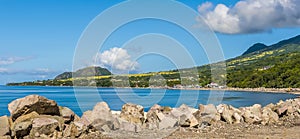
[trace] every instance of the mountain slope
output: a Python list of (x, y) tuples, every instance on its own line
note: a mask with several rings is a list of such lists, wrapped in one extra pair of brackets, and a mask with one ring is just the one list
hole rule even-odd
[[(287, 88), (291, 87), (296, 88), (300, 88), (300, 35), (292, 38), (266, 47), (264, 44), (256, 44), (251, 47), (242, 55), (225, 61), (227, 66), (226, 68), (227, 74), (225, 75), (221, 75), (216, 79), (212, 81), (211, 71), (215, 70), (219, 71), (218, 67), (220, 63), (215, 63), (208, 65), (198, 66), (199, 83), (202, 87), (214, 81), (220, 85), (226, 85), (230, 87), (251, 88), (265, 87), (268, 88)], [(124, 75), (102, 76), (105, 75), (112, 75), (107, 69), (99, 67), (86, 67), (88, 68), (81, 69), (73, 73), (71, 72), (66, 72), (57, 76), (54, 80), (48, 80), (40, 82), (36, 82), (12, 83), (7, 85), (65, 85), (69, 86), (73, 85), (73, 81), (76, 81), (76, 85), (87, 86), (95, 85), (105, 87), (129, 87), (127, 86), (136, 87), (150, 87), (149, 81), (153, 82), (151, 85), (164, 86), (164, 80), (168, 86), (172, 87), (177, 85), (190, 86), (195, 86), (194, 82), (188, 82), (198, 78), (191, 77), (181, 77), (180, 73), (190, 73), (190, 69), (185, 69), (168, 71), (155, 72), (136, 74)], [(153, 81), (152, 76), (160, 75), (165, 79), (163, 80), (158, 79)], [(72, 78), (72, 74), (76, 77), (83, 77), (81, 78)], [(129, 83), (125, 80), (129, 78)], [(185, 79), (185, 83), (181, 81)], [(211, 69), (212, 66), (216, 69)]]
[(80, 69), (75, 72), (65, 72), (55, 77), (55, 80), (60, 80), (72, 78), (72, 76), (79, 77), (86, 77), (97, 76), (112, 75), (112, 73), (108, 70), (106, 68), (98, 67), (88, 67), (86, 68)]
[(244, 55), (254, 52), (267, 48), (268, 46), (264, 44), (260, 43), (257, 43), (255, 44), (248, 49), (247, 51), (242, 54), (243, 55)]
[(269, 51), (273, 50), (278, 49), (287, 45), (296, 44), (296, 45), (300, 45), (300, 35), (299, 35), (297, 36), (296, 36), (286, 40), (283, 40), (275, 44), (269, 46), (265, 46), (267, 45), (261, 43), (257, 43), (250, 47), (247, 51), (242, 54), (242, 56), (245, 55), (252, 53), (256, 53), (257, 54), (262, 52)]

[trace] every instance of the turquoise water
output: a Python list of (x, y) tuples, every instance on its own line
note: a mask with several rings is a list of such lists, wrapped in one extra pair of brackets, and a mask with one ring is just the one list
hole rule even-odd
[[(70, 108), (79, 115), (82, 115), (82, 111), (91, 110), (96, 103), (103, 100), (108, 103), (108, 104), (112, 110), (120, 110), (125, 102), (130, 102), (143, 105), (146, 112), (149, 108), (149, 107), (156, 103), (160, 105), (165, 106), (177, 107), (183, 103), (196, 108), (198, 107), (198, 104), (207, 104), (209, 96), (213, 93), (218, 95), (213, 95), (212, 98), (214, 98), (223, 93), (215, 91), (211, 92), (206, 90), (183, 90), (143, 89), (125, 89), (103, 88), (77, 88), (75, 93), (73, 87), (50, 87), (28, 86), (0, 86), (0, 115), (9, 115), (9, 112), (7, 108), (7, 104), (16, 99), (32, 94), (37, 94), (48, 98), (54, 100), (61, 106), (65, 106)], [(226, 91), (222, 100), (221, 103), (229, 104), (235, 107), (248, 106), (258, 103), (259, 104), (266, 105), (270, 103), (275, 103), (280, 100), (284, 100), (297, 97), (296, 95), (290, 94), (282, 94), (245, 92), (231, 91)]]

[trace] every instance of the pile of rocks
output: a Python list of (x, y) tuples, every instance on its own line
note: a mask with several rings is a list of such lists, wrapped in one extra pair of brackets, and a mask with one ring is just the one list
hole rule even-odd
[(124, 104), (121, 111), (111, 111), (106, 102), (100, 102), (95, 105), (93, 110), (84, 112), (81, 118), (80, 118), (71, 110), (69, 108), (58, 106), (56, 102), (37, 95), (31, 95), (24, 98), (18, 99), (10, 103), (8, 107), (11, 114), (10, 117), (4, 116), (0, 117), (0, 138), (87, 138), (89, 137), (104, 138), (103, 132), (108, 133), (114, 131), (124, 131), (139, 132), (145, 130), (159, 130), (180, 127), (204, 128), (211, 125), (221, 122), (225, 122), (229, 124), (245, 123), (252, 124), (260, 124), (264, 125), (275, 124), (282, 118), (287, 117), (300, 117), (300, 99), (292, 99), (278, 102), (277, 104), (270, 104), (264, 107), (258, 104), (256, 104), (250, 107), (244, 107), (236, 108), (230, 105), (222, 104), (215, 106), (211, 104), (205, 105), (200, 104), (198, 109), (192, 108), (184, 104), (177, 108), (173, 108), (156, 105), (152, 106), (148, 112), (144, 112), (144, 108), (142, 106), (133, 104)]
[(4, 116), (0, 117), (0, 139), (21, 138), (43, 138), (47, 139), (52, 138), (54, 139), (59, 138), (86, 138), (101, 137), (103, 136), (99, 131), (92, 127), (84, 125), (76, 121), (81, 120), (73, 111), (66, 107), (58, 106), (56, 102), (48, 99), (44, 97), (35, 95), (31, 95), (24, 98), (19, 99), (15, 100), (8, 105), (8, 108), (10, 113), (10, 117)]

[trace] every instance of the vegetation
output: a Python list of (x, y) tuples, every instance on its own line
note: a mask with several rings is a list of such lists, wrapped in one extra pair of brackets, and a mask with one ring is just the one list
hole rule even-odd
[[(219, 80), (213, 80), (220, 85), (226, 85), (230, 87), (251, 88), (263, 87), (270, 88), (287, 88), (291, 87), (296, 88), (300, 88), (300, 35), (293, 38), (279, 42), (279, 43), (269, 46), (259, 43), (252, 46), (241, 56), (231, 59), (225, 61), (227, 73), (226, 75), (220, 75)], [(107, 69), (99, 67), (90, 67), (79, 70), (73, 73), (71, 72), (66, 72), (57, 76), (54, 80), (50, 80), (7, 84), (8, 85), (36, 85), (71, 86), (75, 83), (74, 85), (84, 86), (115, 87), (141, 87), (158, 86), (162, 87), (166, 85), (170, 87), (178, 85), (190, 86), (188, 85), (197, 86), (195, 85), (205, 86), (212, 82), (212, 78), (211, 71), (219, 72), (217, 68), (213, 69), (210, 67), (218, 67), (219, 62), (212, 65), (205, 65), (197, 67), (198, 73), (198, 77), (194, 77), (191, 73), (191, 69), (185, 69), (168, 71), (123, 75), (112, 75)], [(226, 78), (226, 83), (224, 82)]]

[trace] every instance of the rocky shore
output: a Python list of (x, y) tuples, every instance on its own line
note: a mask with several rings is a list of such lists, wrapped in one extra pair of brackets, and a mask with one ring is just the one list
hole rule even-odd
[(177, 108), (168, 107), (157, 105), (152, 106), (148, 112), (144, 112), (143, 106), (128, 103), (123, 105), (121, 111), (111, 111), (107, 103), (103, 102), (97, 103), (92, 110), (84, 112), (81, 117), (77, 116), (72, 110), (66, 107), (58, 106), (56, 102), (41, 96), (32, 95), (12, 101), (8, 106), (10, 116), (0, 116), (0, 139), (22, 138), (26, 139), (37, 138), (46, 139), (50, 138), (54, 139), (67, 138), (162, 138), (252, 138), (267, 137), (272, 134), (276, 138), (297, 138), (300, 134), (300, 98), (281, 101), (276, 104), (270, 104), (264, 107), (258, 104), (252, 106), (236, 108), (230, 105), (222, 104), (215, 106), (211, 104), (205, 105), (199, 104), (199, 109), (191, 108), (184, 104)]

